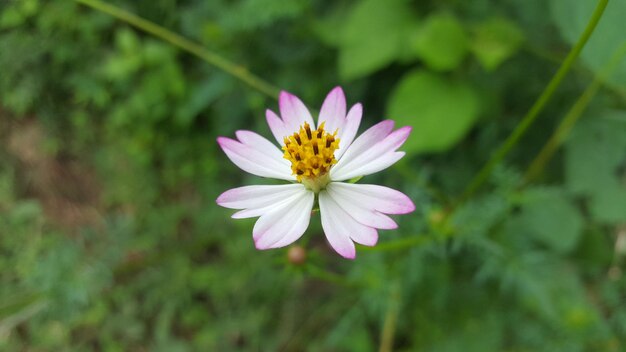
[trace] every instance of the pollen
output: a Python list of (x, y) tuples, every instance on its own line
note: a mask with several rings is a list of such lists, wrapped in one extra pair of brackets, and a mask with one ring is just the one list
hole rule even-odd
[(337, 163), (333, 152), (339, 147), (339, 139), (336, 137), (337, 131), (331, 134), (324, 130), (324, 122), (319, 126), (317, 130), (312, 130), (309, 124), (305, 122), (300, 128), (299, 131), (290, 136), (284, 138), (284, 145), (282, 149), (284, 152), (284, 158), (291, 162), (291, 168), (293, 173), (299, 182), (315, 179), (324, 175), (328, 172), (333, 164)]

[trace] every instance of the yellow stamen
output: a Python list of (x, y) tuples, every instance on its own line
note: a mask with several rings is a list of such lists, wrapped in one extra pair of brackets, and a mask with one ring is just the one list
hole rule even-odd
[(293, 175), (296, 175), (298, 181), (306, 185), (319, 178), (325, 175), (333, 164), (337, 163), (333, 152), (339, 147), (339, 139), (336, 137), (337, 131), (331, 134), (324, 130), (325, 121), (315, 131), (311, 131), (310, 125), (306, 122), (300, 127), (299, 131), (290, 136), (284, 138), (284, 145), (282, 149), (284, 152), (284, 158), (290, 161)]

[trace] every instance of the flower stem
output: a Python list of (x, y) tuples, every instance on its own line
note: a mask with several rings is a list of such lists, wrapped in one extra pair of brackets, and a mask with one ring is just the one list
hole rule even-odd
[(556, 90), (572, 66), (595, 29), (608, 3), (608, 0), (599, 0), (593, 13), (585, 29), (574, 46), (568, 54), (556, 73), (545, 88), (542, 93), (533, 105), (514, 130), (483, 167), (475, 176), (464, 191), (458, 203), (462, 203), (472, 196), (477, 189), (487, 180), (496, 165), (500, 163), (504, 158), (517, 143), (536, 119)]
[(236, 64), (194, 42), (165, 28), (118, 7), (99, 0), (73, 0), (99, 11), (110, 15), (137, 28), (177, 47), (224, 71), (247, 84), (251, 87), (272, 98), (277, 99), (279, 93), (279, 89), (266, 81), (250, 72), (244, 67)]
[(392, 285), (390, 292), (390, 296), (388, 301), (388, 305), (384, 320), (383, 327), (381, 334), (381, 340), (379, 348), (379, 352), (389, 352), (393, 351), (393, 347), (394, 337), (399, 316), (400, 300), (400, 284), (397, 282)]
[(587, 87), (583, 93), (568, 112), (557, 128), (532, 162), (527, 171), (524, 177), (524, 182), (527, 183), (531, 181), (536, 177), (541, 174), (545, 166), (552, 157), (554, 153), (564, 140), (587, 107), (607, 77), (616, 67), (620, 62), (626, 53), (626, 42), (616, 50), (607, 64), (601, 73), (595, 77), (591, 84)]

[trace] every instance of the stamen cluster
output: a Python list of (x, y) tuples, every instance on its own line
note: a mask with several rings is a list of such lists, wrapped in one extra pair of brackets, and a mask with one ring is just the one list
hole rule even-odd
[(284, 145), (282, 149), (284, 152), (284, 158), (290, 161), (293, 175), (296, 175), (298, 181), (302, 182), (303, 178), (316, 178), (325, 175), (333, 164), (337, 163), (333, 152), (339, 147), (339, 139), (336, 137), (337, 131), (331, 134), (324, 130), (324, 122), (319, 126), (317, 130), (312, 130), (308, 123), (304, 122), (299, 131), (290, 136), (284, 138)]

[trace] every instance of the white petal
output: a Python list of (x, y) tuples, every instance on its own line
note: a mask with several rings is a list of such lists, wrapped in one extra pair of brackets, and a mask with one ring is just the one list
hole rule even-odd
[(321, 108), (318, 119), (318, 127), (325, 121), (325, 130), (332, 134), (336, 130), (341, 130), (344, 126), (346, 115), (346, 101), (344, 93), (341, 87), (335, 87), (327, 96)]
[(227, 208), (238, 209), (244, 209), (234, 214), (232, 218), (241, 218), (256, 217), (270, 211), (274, 207), (281, 205), (282, 202), (290, 200), (293, 196), (301, 193), (305, 188), (301, 183), (296, 184), (276, 185), (265, 185), (245, 186), (229, 190), (221, 194), (216, 201), (219, 205)]
[(346, 222), (346, 224), (352, 227), (351, 234), (351, 239), (355, 242), (362, 245), (367, 246), (375, 246), (378, 241), (378, 233), (376, 229), (363, 225), (352, 219), (352, 222)]
[(335, 251), (345, 258), (354, 259), (356, 255), (356, 251), (353, 241), (350, 239), (349, 234), (345, 233), (341, 224), (341, 219), (337, 209), (340, 209), (332, 200), (325, 190), (319, 193), (319, 202), (321, 217), (321, 221), (323, 229), (328, 241)]
[(362, 115), (362, 108), (361, 104), (357, 103), (351, 108), (346, 117), (345, 122), (343, 126), (338, 133), (338, 137), (340, 140), (339, 144), (339, 148), (335, 152), (335, 157), (338, 161), (351, 144), (355, 137), (359, 127), (361, 121)]
[(351, 160), (344, 162), (344, 168), (356, 168), (369, 163), (385, 154), (390, 154), (400, 147), (408, 137), (408, 136), (412, 128), (407, 126), (399, 129), (391, 133), (382, 140), (375, 144), (359, 155), (354, 156)]
[(252, 147), (272, 157), (272, 158), (280, 160), (280, 159), (284, 160), (284, 164), (290, 165), (290, 162), (283, 157), (283, 153), (278, 147), (262, 136), (254, 132), (250, 131), (242, 130), (235, 131), (237, 139), (244, 144)]
[(263, 249), (283, 247), (292, 243), (301, 237), (309, 224), (314, 198), (313, 192), (305, 190), (300, 192), (297, 196), (266, 213), (262, 215), (255, 224), (253, 231), (253, 236), (255, 243), (256, 249)]
[(284, 137), (285, 137), (293, 133), (288, 131), (282, 119), (271, 110), (267, 109), (266, 112), (266, 119), (269, 127), (278, 144), (282, 146), (284, 142)]
[(393, 219), (377, 211), (375, 205), (370, 203), (363, 203), (358, 199), (349, 194), (340, 194), (335, 191), (335, 182), (331, 182), (326, 188), (327, 192), (340, 207), (357, 221), (366, 226), (379, 229), (393, 229), (397, 228), (397, 225)]
[(404, 214), (409, 213), (415, 210), (415, 206), (409, 197), (398, 191), (384, 186), (367, 184), (354, 184), (338, 182), (332, 182), (331, 187), (334, 194), (345, 199), (349, 199), (367, 208), (372, 209), (385, 214)]
[(387, 154), (368, 164), (365, 164), (360, 167), (356, 169), (351, 169), (345, 168), (346, 173), (340, 173), (339, 175), (335, 175), (333, 179), (336, 181), (348, 180), (356, 177), (363, 176), (375, 173), (385, 169), (396, 163), (396, 162), (406, 155), (404, 152), (394, 152), (390, 154)]
[(279, 96), (279, 107), (282, 119), (289, 134), (297, 132), (302, 125), (307, 121), (313, 130), (315, 129), (315, 125), (308, 109), (300, 99), (294, 95), (284, 91), (282, 91)]
[(272, 153), (267, 154), (253, 147), (225, 137), (218, 137), (217, 141), (230, 160), (243, 170), (252, 174), (260, 176), (287, 180), (291, 181), (296, 179), (292, 174), (289, 161), (282, 158), (277, 158), (276, 154)]
[(327, 238), (332, 247), (342, 256), (350, 259), (354, 259), (356, 253), (353, 241), (365, 245), (371, 246), (376, 244), (378, 237), (376, 229), (364, 225), (358, 222), (334, 201), (327, 191), (323, 191), (319, 193), (319, 200), (322, 225)]
[(374, 144), (360, 150), (360, 154), (357, 155), (353, 153), (344, 157), (331, 171), (332, 180), (344, 180), (355, 177), (370, 174), (381, 170), (391, 165), (401, 158), (403, 154), (399, 154), (395, 152), (407, 139), (411, 131), (411, 127), (407, 126), (399, 129), (389, 134)]
[(384, 139), (392, 130), (395, 123), (391, 120), (385, 120), (371, 127), (354, 140), (354, 141), (347, 149), (336, 165), (333, 166), (330, 171), (331, 178), (335, 180), (334, 174), (341, 171), (345, 165), (375, 144)]

